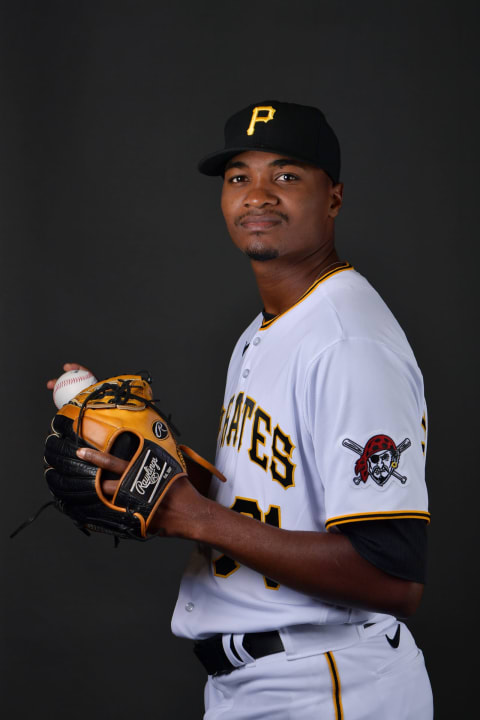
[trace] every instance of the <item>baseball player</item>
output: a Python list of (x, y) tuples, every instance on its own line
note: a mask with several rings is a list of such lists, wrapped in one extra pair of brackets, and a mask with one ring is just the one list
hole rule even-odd
[[(186, 477), (177, 481), (160, 506), (151, 527), (166, 534), (195, 540), (195, 548), (182, 580), (172, 622), (173, 633), (193, 640), (195, 652), (208, 674), (205, 695), (205, 719), (348, 720), (426, 720), (433, 717), (431, 690), (423, 658), (402, 618), (413, 614), (421, 598), (425, 575), (426, 529), (429, 517), (424, 477), (427, 435), (427, 419), (422, 376), (403, 331), (379, 295), (350, 264), (339, 259), (334, 244), (334, 223), (342, 204), (339, 143), (332, 129), (318, 108), (268, 100), (250, 106), (233, 115), (225, 125), (225, 148), (203, 159), (198, 169), (208, 176), (223, 176), (222, 209), (230, 236), (237, 247), (250, 258), (264, 308), (238, 339), (229, 366), (218, 434), (216, 466), (227, 478), (226, 484), (212, 478), (207, 496), (200, 493)], [(85, 448), (77, 455), (104, 468), (111, 460)]]

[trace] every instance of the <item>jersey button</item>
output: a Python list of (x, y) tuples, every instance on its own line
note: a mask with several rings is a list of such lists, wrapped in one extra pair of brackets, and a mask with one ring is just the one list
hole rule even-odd
[(188, 612), (192, 612), (194, 609), (194, 603), (190, 602), (188, 602), (185, 606), (185, 610)]
[(261, 339), (259, 337), (255, 337), (253, 341), (253, 345), (256, 346), (261, 342)]
[(247, 369), (245, 369), (242, 374), (243, 379), (244, 378), (247, 378), (249, 374), (250, 371)]

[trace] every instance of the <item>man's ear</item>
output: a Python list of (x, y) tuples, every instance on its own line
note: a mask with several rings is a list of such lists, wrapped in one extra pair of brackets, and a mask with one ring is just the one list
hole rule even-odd
[(329, 217), (335, 218), (338, 214), (342, 206), (343, 198), (343, 193), (344, 183), (337, 183), (332, 185), (330, 191), (330, 196), (331, 200), (329, 210)]

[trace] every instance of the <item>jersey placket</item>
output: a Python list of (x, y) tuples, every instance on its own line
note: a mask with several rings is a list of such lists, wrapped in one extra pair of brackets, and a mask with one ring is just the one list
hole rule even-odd
[[(231, 389), (231, 393), (233, 397), (237, 397), (240, 392), (244, 399), (252, 394), (250, 390), (255, 381), (255, 369), (259, 361), (258, 355), (263, 344), (262, 340), (259, 336), (257, 331), (245, 347), (238, 373), (236, 383)], [(236, 451), (227, 453), (227, 464), (225, 469), (228, 474), (234, 475), (238, 464), (241, 460), (239, 443), (244, 444), (249, 441), (245, 419), (240, 419), (240, 423), (238, 430), (239, 435), (234, 437), (233, 445), (238, 447)], [(231, 413), (235, 412), (234, 406)]]

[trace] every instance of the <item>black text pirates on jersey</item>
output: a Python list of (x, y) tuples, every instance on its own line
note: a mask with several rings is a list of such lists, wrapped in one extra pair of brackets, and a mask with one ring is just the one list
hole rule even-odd
[(229, 446), (239, 451), (248, 452), (251, 461), (258, 465), (285, 488), (294, 486), (295, 464), (292, 460), (292, 456), (295, 446), (290, 437), (254, 399), (241, 392), (232, 396), (226, 409), (222, 407), (219, 430), (219, 446)]

